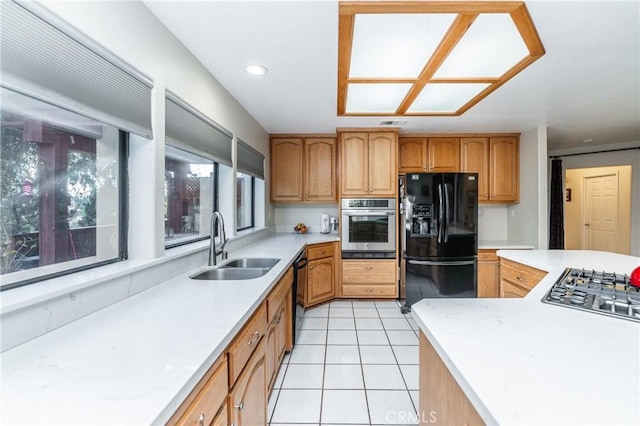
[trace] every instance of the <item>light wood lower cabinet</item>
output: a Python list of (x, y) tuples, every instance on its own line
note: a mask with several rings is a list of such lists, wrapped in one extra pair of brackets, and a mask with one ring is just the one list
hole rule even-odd
[(485, 424), (450, 372), (424, 334), (420, 331), (419, 376), (419, 408), (421, 419), (421, 424), (450, 425), (481, 425)]
[(484, 249), (480, 249), (478, 252), (478, 298), (496, 298), (500, 297), (500, 282), (499, 277), (500, 265), (499, 260), (496, 254), (496, 250)]
[(307, 268), (307, 285), (304, 293), (305, 299), (305, 307), (312, 306), (334, 298), (335, 296), (335, 260), (336, 252), (335, 243), (326, 243), (313, 245), (307, 248), (307, 257), (308, 261)]
[(540, 280), (546, 276), (547, 272), (516, 262), (505, 259), (501, 259), (500, 266), (500, 296), (504, 298), (514, 298), (526, 296), (532, 288), (536, 286)]
[(342, 296), (350, 298), (398, 298), (397, 270), (397, 264), (395, 259), (383, 260), (354, 260), (344, 259), (342, 262)]
[(229, 395), (230, 423), (236, 426), (245, 425), (250, 426), (267, 424), (266, 371), (266, 362), (265, 339), (261, 339), (243, 371), (239, 377)]
[(266, 425), (267, 399), (285, 352), (292, 349), (292, 295), (293, 269), (289, 268), (267, 297), (230, 343), (223, 354), (214, 364), (166, 424), (172, 425), (215, 426), (230, 425)]
[[(226, 399), (228, 388), (227, 359), (222, 355), (209, 370), (180, 407), (168, 422), (169, 425), (194, 426), (208, 425), (220, 417), (218, 413), (226, 408)], [(226, 424), (226, 414), (223, 422), (218, 424)]]

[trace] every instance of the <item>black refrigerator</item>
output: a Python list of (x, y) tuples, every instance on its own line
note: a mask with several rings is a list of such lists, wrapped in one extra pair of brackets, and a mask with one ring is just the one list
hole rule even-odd
[(404, 312), (410, 311), (411, 305), (424, 298), (466, 298), (477, 297), (477, 257), (478, 177), (476, 173), (408, 173), (401, 182), (400, 192), (403, 204), (401, 225), (402, 245), (402, 273), (400, 293)]

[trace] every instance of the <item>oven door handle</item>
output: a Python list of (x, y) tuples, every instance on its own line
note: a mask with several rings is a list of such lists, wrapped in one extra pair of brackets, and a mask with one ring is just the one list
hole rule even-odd
[(351, 212), (343, 211), (343, 216), (351, 217), (356, 216), (365, 216), (384, 217), (391, 216), (395, 215), (395, 212), (389, 211), (391, 212), (368, 211), (363, 211)]

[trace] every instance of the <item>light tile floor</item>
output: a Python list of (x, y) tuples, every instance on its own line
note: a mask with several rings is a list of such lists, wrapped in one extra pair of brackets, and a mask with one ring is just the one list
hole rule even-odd
[(363, 425), (418, 424), (418, 327), (410, 315), (401, 314), (397, 301), (334, 301), (328, 304), (306, 310), (302, 325), (302, 329), (296, 339), (296, 345), (291, 354), (286, 355), (277, 377), (269, 402), (268, 417), (271, 426), (299, 424), (310, 425)]

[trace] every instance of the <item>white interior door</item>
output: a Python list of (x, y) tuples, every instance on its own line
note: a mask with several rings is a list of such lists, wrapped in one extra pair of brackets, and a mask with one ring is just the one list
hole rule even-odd
[(585, 193), (585, 208), (583, 249), (592, 250), (615, 252), (616, 248), (616, 235), (618, 231), (618, 174), (612, 174), (610, 175), (591, 177), (586, 177), (584, 183)]

